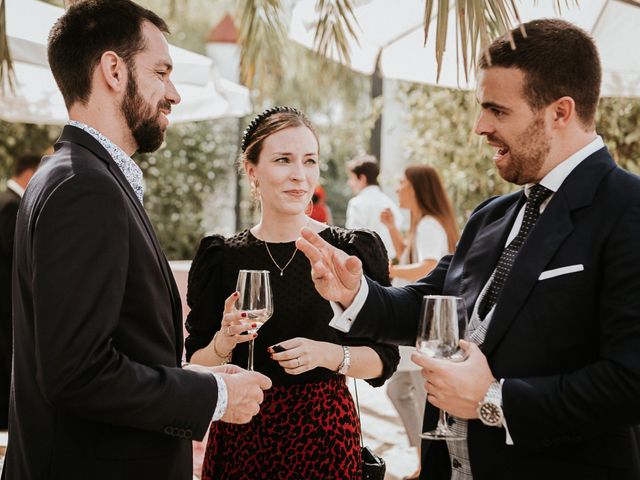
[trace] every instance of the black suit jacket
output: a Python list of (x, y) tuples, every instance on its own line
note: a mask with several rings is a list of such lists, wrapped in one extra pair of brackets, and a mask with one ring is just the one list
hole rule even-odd
[(17, 219), (14, 282), (15, 351), (13, 388), (10, 409), (9, 442), (3, 475), (5, 479), (138, 479), (143, 478), (192, 479), (191, 438), (202, 439), (208, 427), (217, 401), (217, 384), (212, 375), (180, 369), (183, 344), (180, 301), (175, 283), (145, 211), (113, 159), (94, 138), (76, 127), (66, 126), (51, 157), (45, 157), (25, 193)]
[(16, 218), (20, 202), (20, 197), (14, 191), (8, 190), (0, 194), (0, 429), (6, 429), (8, 424), (8, 415), (11, 373), (12, 337), (11, 291), (11, 275), (14, 237)]
[[(506, 446), (504, 429), (487, 427), (477, 420), (469, 421), (468, 442), (474, 479), (529, 478), (640, 479), (637, 444), (631, 426), (640, 420), (640, 179), (616, 167), (605, 147), (587, 158), (567, 177), (542, 214), (519, 253), (500, 296), (482, 349), (496, 378), (504, 378), (503, 402), (508, 428), (516, 445)], [(520, 192), (488, 200), (476, 209), (465, 228), (454, 256), (445, 257), (430, 275), (415, 284), (402, 289), (383, 288), (369, 280), (370, 294), (353, 327), (350, 334), (413, 345), (423, 294), (446, 294), (464, 297), (469, 314), (495, 266), (525, 195)], [(433, 480), (450, 478), (450, 466), (445, 442), (424, 442), (422, 478)], [(539, 281), (542, 271), (583, 264), (584, 270)], [(425, 429), (435, 426), (438, 412), (428, 404), (425, 417)]]

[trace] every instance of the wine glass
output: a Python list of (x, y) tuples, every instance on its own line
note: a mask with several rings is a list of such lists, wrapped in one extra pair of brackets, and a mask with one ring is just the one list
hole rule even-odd
[[(273, 315), (273, 301), (270, 283), (269, 271), (263, 270), (240, 270), (237, 278), (236, 290), (239, 294), (236, 303), (236, 308), (247, 313), (246, 322), (252, 324), (256, 324), (256, 327), (248, 330), (249, 335), (254, 333)], [(248, 370), (253, 370), (254, 342), (252, 338), (249, 342)]]
[[(416, 348), (422, 355), (432, 358), (444, 359), (455, 362), (462, 362), (465, 358), (464, 352), (459, 346), (459, 340), (465, 337), (468, 322), (466, 309), (463, 298), (451, 296), (424, 296), (421, 311), (416, 344)], [(438, 423), (435, 430), (423, 433), (420, 437), (432, 440), (464, 440), (463, 436), (457, 435), (449, 429), (446, 419), (446, 412), (440, 410)]]

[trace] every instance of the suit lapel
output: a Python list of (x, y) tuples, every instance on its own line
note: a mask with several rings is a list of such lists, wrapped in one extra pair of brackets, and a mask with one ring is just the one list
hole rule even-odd
[(509, 232), (519, 209), (524, 202), (524, 192), (514, 196), (514, 202), (508, 207), (503, 215), (481, 229), (472, 244), (465, 258), (460, 290), (460, 294), (465, 302), (469, 318), (482, 288), (487, 281), (493, 270), (504, 247)]
[(131, 204), (139, 217), (154, 248), (156, 255), (165, 283), (170, 294), (174, 324), (176, 332), (176, 343), (179, 363), (182, 355), (182, 313), (176, 284), (165, 256), (161, 248), (149, 219), (141, 203), (121, 170), (110, 155), (94, 137), (78, 128), (71, 126), (65, 126), (61, 135), (59, 141), (69, 141), (83, 146), (106, 163), (109, 170), (128, 197)]
[(500, 295), (482, 349), (485, 355), (489, 355), (507, 331), (511, 323), (525, 304), (540, 275), (547, 266), (564, 241), (574, 230), (572, 211), (582, 208), (591, 204), (602, 179), (615, 165), (607, 150), (603, 148), (586, 159), (568, 176), (553, 197), (536, 223), (518, 254)]

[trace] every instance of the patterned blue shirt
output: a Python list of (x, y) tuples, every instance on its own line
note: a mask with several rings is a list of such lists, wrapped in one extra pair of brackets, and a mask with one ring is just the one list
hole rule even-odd
[(106, 137), (95, 129), (79, 121), (70, 120), (69, 125), (76, 127), (86, 132), (92, 136), (106, 149), (120, 169), (133, 189), (140, 202), (143, 203), (144, 188), (143, 185), (143, 175), (142, 171), (139, 167), (125, 152)]

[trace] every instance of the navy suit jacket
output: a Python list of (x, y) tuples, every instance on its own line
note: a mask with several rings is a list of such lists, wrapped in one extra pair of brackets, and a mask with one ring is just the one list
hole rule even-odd
[[(520, 251), (500, 295), (482, 348), (495, 378), (503, 379), (503, 406), (514, 446), (506, 446), (504, 429), (484, 426), (479, 420), (469, 421), (468, 442), (474, 479), (549, 478), (640, 479), (637, 444), (632, 426), (640, 421), (640, 179), (616, 166), (605, 147), (600, 149), (575, 168), (554, 195)], [(369, 280), (370, 293), (349, 334), (402, 344), (414, 344), (422, 295), (441, 294), (463, 296), (470, 314), (480, 292), (493, 271), (524, 198), (522, 191), (487, 200), (475, 210), (464, 230), (454, 255), (444, 258), (428, 277), (402, 289), (384, 288)], [(423, 442), (422, 478), (433, 480), (450, 478), (449, 459), (445, 442)], [(542, 271), (581, 264), (585, 270), (539, 280)], [(437, 419), (437, 410), (427, 405), (424, 428), (433, 429)]]
[(14, 284), (15, 353), (13, 387), (10, 408), (9, 441), (2, 478), (23, 480), (58, 479), (121, 479), (166, 478), (185, 480), (192, 478), (192, 438), (201, 439), (207, 430), (217, 401), (217, 384), (212, 375), (180, 369), (183, 343), (181, 307), (177, 287), (144, 209), (123, 174), (106, 150), (90, 135), (75, 127), (66, 125), (51, 157), (46, 156), (23, 197), (17, 221)]

